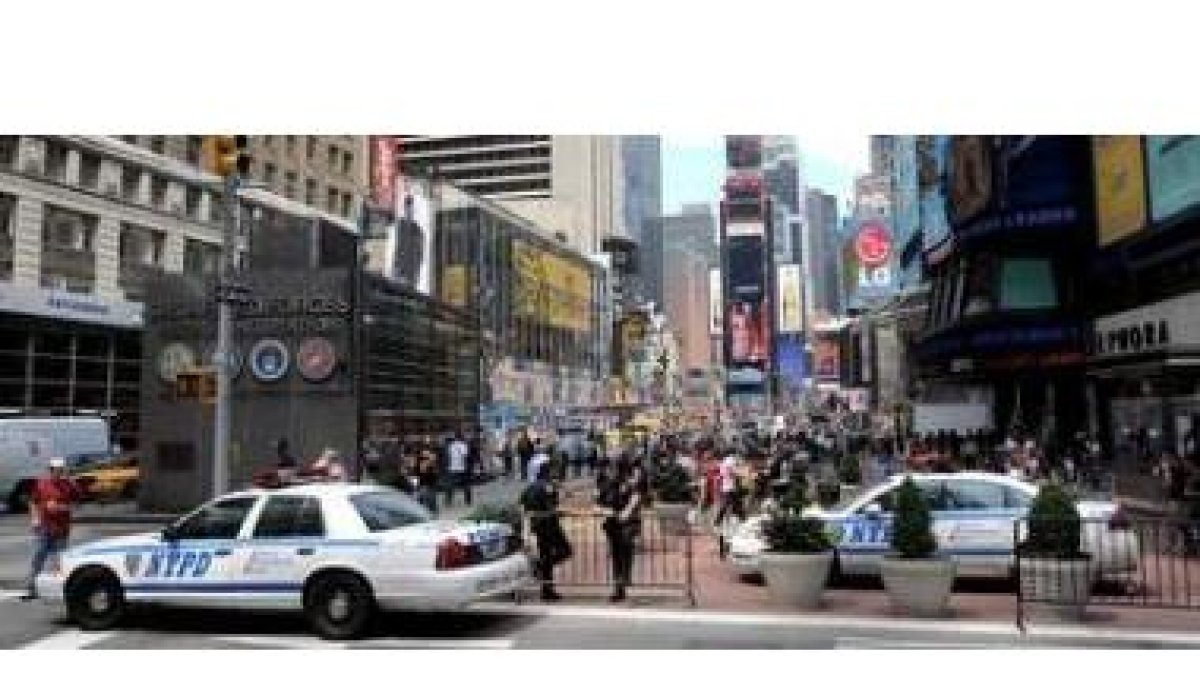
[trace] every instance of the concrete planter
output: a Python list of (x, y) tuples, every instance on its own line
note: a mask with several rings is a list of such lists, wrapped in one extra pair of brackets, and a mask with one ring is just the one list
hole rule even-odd
[(674, 536), (682, 536), (688, 534), (690, 530), (688, 519), (688, 513), (694, 507), (691, 502), (660, 503), (655, 504), (655, 511), (658, 516), (663, 533)]
[(1043, 603), (1053, 606), (1063, 618), (1082, 619), (1090, 596), (1094, 576), (1091, 558), (1071, 560), (1027, 558), (1020, 558), (1020, 592), (1025, 602)]
[(881, 576), (892, 603), (913, 617), (933, 618), (947, 615), (951, 590), (956, 574), (956, 564), (951, 558), (905, 559), (886, 556), (880, 562)]
[(819, 605), (829, 574), (833, 558), (833, 551), (810, 554), (764, 552), (760, 557), (763, 577), (772, 594), (796, 609), (814, 609)]

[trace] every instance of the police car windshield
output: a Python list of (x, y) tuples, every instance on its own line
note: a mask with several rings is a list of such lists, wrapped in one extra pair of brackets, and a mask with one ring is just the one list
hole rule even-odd
[(428, 510), (412, 499), (397, 491), (381, 490), (353, 495), (350, 500), (364, 524), (373, 533), (431, 521), (432, 517)]

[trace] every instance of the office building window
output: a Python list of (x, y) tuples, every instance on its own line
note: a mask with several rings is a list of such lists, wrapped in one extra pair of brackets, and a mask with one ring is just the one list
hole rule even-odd
[(124, 166), (122, 172), (122, 195), (124, 199), (135, 202), (139, 201), (140, 195), (140, 188), (143, 170), (130, 166)]
[(276, 167), (273, 163), (267, 162), (264, 166), (263, 178), (264, 182), (273, 187), (275, 183), (277, 171)]
[(338, 205), (338, 189), (330, 187), (332, 188), (328, 188), (326, 210), (331, 213), (336, 213)]
[(99, 156), (89, 153), (82, 153), (80, 165), (80, 184), (85, 188), (91, 190), (97, 190), (99, 187), (99, 180), (101, 161)]
[(289, 199), (295, 199), (296, 193), (297, 173), (290, 171), (286, 173), (284, 195)]
[(166, 204), (166, 197), (168, 182), (166, 178), (159, 176), (152, 176), (151, 181), (151, 204), (156, 208), (165, 208)]
[(315, 136), (308, 136), (306, 139), (306, 157), (309, 161), (315, 158), (317, 151), (318, 138)]
[(194, 166), (200, 166), (202, 160), (203, 146), (203, 136), (189, 135), (186, 142), (186, 162)]
[(214, 244), (192, 239), (186, 239), (184, 250), (184, 273), (192, 275), (212, 275), (217, 273), (220, 261), (220, 247)]
[(312, 206), (315, 205), (317, 189), (317, 180), (310, 178), (306, 180), (305, 187), (305, 196), (304, 200), (306, 205)]
[(48, 178), (59, 181), (66, 181), (67, 164), (69, 153), (68, 148), (58, 143), (47, 141), (45, 147), (45, 174)]
[(130, 223), (121, 222), (120, 258), (122, 266), (141, 266), (160, 267), (162, 262), (165, 239), (165, 233)]
[(353, 154), (349, 151), (345, 151), (343, 155), (342, 164), (342, 170), (345, 175), (350, 175), (353, 164)]
[(328, 164), (330, 172), (336, 172), (338, 167), (339, 151), (336, 147), (332, 146), (328, 148)]
[(264, 135), (266, 136), (262, 136), (264, 146), (269, 148), (274, 146), (274, 136), (268, 135)]
[(296, 147), (297, 137), (293, 135), (287, 135), (286, 138), (286, 153), (289, 155), (294, 154)]
[(43, 243), (46, 250), (52, 250), (76, 252), (93, 252), (94, 239), (98, 221), (97, 216), (59, 207), (46, 203), (43, 207)]
[(150, 145), (151, 151), (157, 154), (165, 154), (165, 136), (151, 136)]
[(341, 206), (341, 215), (347, 218), (351, 217), (352, 203), (352, 195), (348, 193), (343, 193), (341, 199), (342, 199)]
[(120, 136), (120, 140), (128, 144), (133, 145), (138, 145), (138, 136), (134, 135), (123, 135), (125, 136)]
[(18, 153), (19, 143), (19, 136), (9, 135), (0, 135), (0, 167), (7, 168), (11, 168), (15, 167)]
[(201, 199), (203, 194), (201, 189), (191, 186), (187, 186), (185, 196), (185, 212), (188, 217), (195, 218), (199, 218)]

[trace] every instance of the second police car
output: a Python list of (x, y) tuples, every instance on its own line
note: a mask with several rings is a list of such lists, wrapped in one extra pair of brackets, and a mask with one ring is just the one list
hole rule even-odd
[[(956, 559), (958, 575), (1009, 577), (1014, 566), (1013, 541), (1037, 491), (1037, 485), (1006, 476), (977, 471), (948, 474), (912, 474), (913, 479), (931, 501), (933, 528), (939, 551)], [(814, 509), (811, 514), (825, 521), (837, 538), (835, 570), (843, 575), (879, 575), (879, 561), (890, 549), (892, 499), (904, 476), (894, 476), (837, 508), (826, 511)], [(1105, 575), (1136, 570), (1141, 556), (1137, 534), (1128, 529), (1117, 504), (1110, 502), (1081, 501), (1076, 503), (1083, 522), (1081, 547), (1093, 556), (1095, 574)], [(759, 574), (760, 554), (767, 548), (760, 531), (764, 516), (755, 516), (736, 528), (729, 537), (729, 558), (739, 575)]]
[(387, 487), (345, 484), (312, 484), (273, 490), (251, 490), (218, 497), (160, 532), (105, 539), (71, 548), (53, 560), (37, 581), (38, 596), (64, 604), (71, 619), (87, 630), (110, 629), (122, 619), (129, 605), (139, 603), (204, 607), (289, 609), (303, 611), (314, 631), (329, 639), (349, 639), (361, 634), (378, 609), (457, 609), (487, 597), (516, 592), (528, 579), (530, 566), (519, 539), (507, 525), (439, 522), (411, 498)]

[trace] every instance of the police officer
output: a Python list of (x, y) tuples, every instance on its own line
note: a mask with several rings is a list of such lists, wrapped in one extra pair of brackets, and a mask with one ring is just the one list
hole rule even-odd
[(542, 463), (538, 467), (534, 482), (527, 486), (521, 497), (521, 504), (530, 522), (530, 529), (536, 538), (538, 557), (536, 563), (536, 571), (541, 583), (541, 598), (545, 601), (555, 601), (562, 598), (554, 589), (553, 570), (556, 565), (570, 558), (572, 550), (564, 532), (557, 512), (558, 504), (558, 495), (557, 488), (550, 479), (552, 467), (547, 463)]

